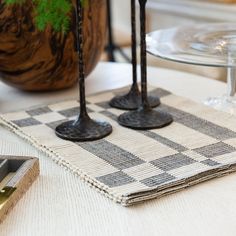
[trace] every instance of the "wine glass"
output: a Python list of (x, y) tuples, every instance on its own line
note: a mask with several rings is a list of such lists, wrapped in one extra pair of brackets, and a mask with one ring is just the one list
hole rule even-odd
[(209, 24), (199, 24), (183, 26), (164, 30), (155, 31), (147, 35), (147, 51), (153, 55), (166, 59), (178, 62), (206, 66), (222, 67), (227, 68), (227, 84), (228, 88), (225, 94), (219, 97), (208, 98), (204, 103), (207, 105), (217, 109), (231, 113), (236, 115), (236, 100), (235, 96), (236, 88), (236, 24), (230, 23), (213, 23)]

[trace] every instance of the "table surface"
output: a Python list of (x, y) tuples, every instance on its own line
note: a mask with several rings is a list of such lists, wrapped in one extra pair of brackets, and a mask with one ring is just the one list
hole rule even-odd
[[(0, 226), (0, 236), (55, 236), (74, 236), (94, 235), (98, 236), (135, 235), (184, 236), (219, 235), (236, 236), (235, 222), (236, 218), (236, 174), (213, 180), (165, 197), (158, 200), (153, 200), (128, 208), (123, 207), (106, 198), (84, 183), (71, 173), (64, 169), (5, 129), (0, 127), (0, 154), (28, 155), (40, 157), (41, 175), (12, 211), (4, 222)], [(209, 96), (221, 95), (226, 89), (226, 84), (195, 75), (169, 70), (148, 67), (148, 78), (151, 85), (159, 86), (178, 94), (200, 102)], [(33, 105), (52, 102), (70, 98), (78, 98), (78, 87), (65, 91), (50, 93), (24, 93), (0, 83), (0, 106), (1, 112), (16, 110)], [(99, 91), (121, 87), (127, 85), (131, 79), (131, 66), (127, 64), (100, 63), (94, 72), (86, 79), (87, 93), (90, 94)]]

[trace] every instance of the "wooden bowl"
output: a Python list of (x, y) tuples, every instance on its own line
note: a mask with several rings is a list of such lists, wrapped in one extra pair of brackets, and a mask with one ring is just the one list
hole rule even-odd
[[(31, 91), (39, 91), (56, 90), (71, 87), (78, 81), (78, 56), (75, 50), (75, 34), (76, 30), (75, 17), (75, 0), (73, 0), (74, 8), (71, 15), (72, 21), (69, 32), (66, 34), (54, 32), (49, 26), (44, 32), (39, 32), (36, 28), (33, 21), (32, 1), (29, 1), (21, 6), (17, 5), (10, 6), (6, 6), (3, 0), (0, 0), (0, 77), (6, 83), (19, 89)], [(85, 71), (87, 76), (94, 68), (99, 60), (104, 47), (106, 36), (106, 0), (88, 0), (89, 4), (85, 7), (84, 16), (84, 47)]]

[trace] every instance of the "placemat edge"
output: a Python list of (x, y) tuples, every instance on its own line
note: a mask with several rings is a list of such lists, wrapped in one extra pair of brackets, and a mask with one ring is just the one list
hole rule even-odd
[[(183, 184), (178, 185), (174, 185), (170, 188), (166, 187), (166, 188), (160, 191), (156, 188), (153, 188), (153, 190), (145, 191), (142, 193), (136, 194), (136, 196), (129, 195), (129, 197), (127, 201), (126, 202), (127, 206), (129, 206), (146, 201), (147, 200), (158, 199), (163, 197), (174, 193), (179, 192), (184, 189), (195, 186), (195, 185), (209, 181), (214, 179), (223, 177), (236, 172), (236, 163), (231, 163), (233, 164), (228, 164), (222, 167), (215, 169), (213, 169), (213, 173), (210, 175), (203, 175), (202, 178), (194, 179), (188, 182), (183, 182)], [(189, 177), (189, 179), (197, 176), (197, 174), (194, 176)], [(209, 172), (207, 171), (204, 172), (200, 174), (203, 174)], [(149, 192), (154, 192), (150, 194), (146, 193)], [(230, 169), (229, 165), (230, 166), (232, 167)], [(139, 198), (138, 194), (139, 195), (141, 196)]]

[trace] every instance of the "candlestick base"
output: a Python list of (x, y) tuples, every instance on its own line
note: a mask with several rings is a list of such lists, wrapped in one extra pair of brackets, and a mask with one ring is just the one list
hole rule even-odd
[[(127, 110), (136, 110), (140, 107), (142, 103), (142, 99), (141, 94), (138, 88), (138, 86), (133, 85), (128, 93), (122, 96), (117, 96), (112, 99), (109, 103), (110, 106), (118, 109)], [(151, 107), (156, 107), (160, 105), (160, 99), (157, 97), (152, 96), (148, 96), (148, 101)]]
[(89, 141), (93, 141), (104, 138), (105, 137), (109, 135), (112, 131), (112, 127), (109, 123), (105, 122), (96, 121), (91, 119), (88, 117), (84, 117), (74, 121), (69, 121), (64, 123), (60, 125), (56, 128), (56, 135), (61, 138), (67, 140), (77, 142)]
[(138, 130), (147, 130), (152, 129), (165, 127), (173, 122), (173, 119), (171, 115), (165, 112), (154, 110), (150, 108), (143, 108), (143, 107), (139, 109), (140, 110), (127, 112), (118, 117), (118, 121), (120, 125), (130, 128)]

